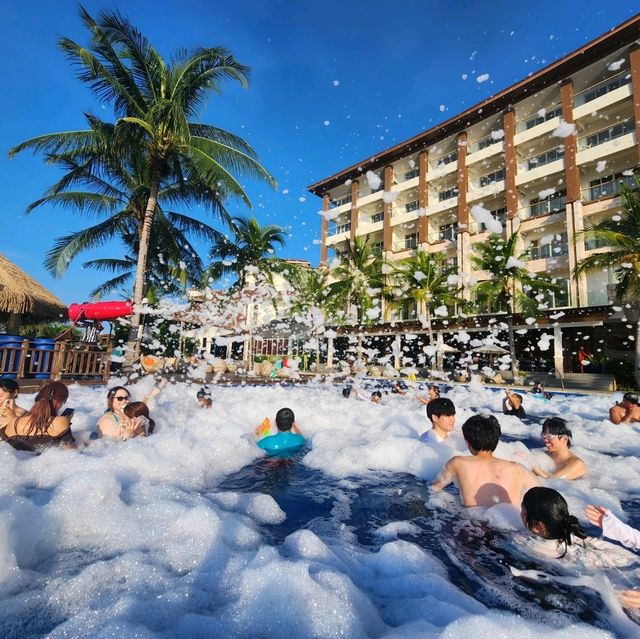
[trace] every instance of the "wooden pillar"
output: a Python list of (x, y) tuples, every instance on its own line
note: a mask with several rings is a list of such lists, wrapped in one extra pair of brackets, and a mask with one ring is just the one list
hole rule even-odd
[(636, 45), (630, 52), (629, 56), (632, 82), (632, 93), (636, 130), (636, 135), (638, 154), (640, 160), (640, 47)]
[(358, 211), (358, 200), (359, 184), (359, 180), (353, 180), (351, 184), (351, 224), (350, 239), (352, 243), (355, 240), (358, 223), (359, 212)]
[[(580, 178), (576, 158), (577, 150), (576, 137), (578, 136), (574, 133), (563, 138), (564, 152), (565, 179), (567, 191), (567, 202), (574, 202), (581, 199), (580, 192)], [(562, 83), (560, 89), (561, 99), (562, 119), (567, 123), (574, 123), (573, 112), (574, 94), (572, 81), (569, 78)]]
[(21, 319), (21, 314), (11, 312), (9, 315), (7, 326), (7, 334), (18, 335), (20, 329)]
[(517, 159), (514, 139), (515, 135), (515, 114), (513, 110), (507, 110), (503, 115), (504, 147), (506, 203), (507, 215), (507, 219), (512, 220), (517, 214), (519, 201), (516, 183), (517, 165)]
[[(328, 221), (325, 216), (322, 217), (321, 238), (321, 247), (320, 264), (324, 266), (327, 264), (327, 245), (328, 225)], [(328, 193), (323, 195), (323, 204), (322, 209), (325, 213), (329, 210), (330, 202), (330, 197)]]
[(419, 182), (418, 186), (419, 196), (419, 209), (424, 213), (418, 219), (419, 244), (426, 244), (428, 241), (428, 218), (426, 212), (428, 205), (428, 151), (424, 150), (419, 153), (418, 159), (419, 167)]
[[(384, 202), (383, 205), (384, 214), (383, 219), (383, 249), (385, 253), (393, 250), (392, 241), (392, 202)], [(392, 165), (387, 165), (384, 169), (384, 192), (391, 192), (393, 184), (394, 171)]]

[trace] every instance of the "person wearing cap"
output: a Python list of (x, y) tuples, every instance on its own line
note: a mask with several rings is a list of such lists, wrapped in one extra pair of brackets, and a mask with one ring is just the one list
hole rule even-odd
[(44, 449), (55, 446), (64, 447), (75, 447), (75, 440), (71, 432), (70, 423), (71, 416), (58, 413), (68, 398), (68, 388), (63, 382), (53, 382), (43, 386), (36, 396), (34, 404), (29, 411), (20, 416), (12, 414), (0, 419), (0, 438), (18, 450), (22, 450), (30, 452), (40, 452)]
[(578, 457), (570, 450), (572, 434), (565, 419), (558, 417), (553, 417), (545, 420), (543, 424), (541, 437), (546, 448), (545, 454), (552, 460), (554, 467), (552, 471), (548, 472), (539, 467), (535, 467), (531, 470), (535, 475), (545, 478), (555, 478), (571, 480), (583, 478), (587, 472), (587, 468), (583, 460)]
[(617, 424), (625, 424), (637, 422), (640, 422), (640, 409), (638, 395), (635, 393), (626, 392), (623, 396), (622, 401), (618, 402), (609, 409), (609, 418), (612, 423)]

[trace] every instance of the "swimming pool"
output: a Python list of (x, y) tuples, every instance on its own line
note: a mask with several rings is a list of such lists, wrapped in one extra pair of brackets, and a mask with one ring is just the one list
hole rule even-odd
[[(194, 389), (181, 384), (163, 390), (152, 412), (159, 431), (150, 438), (115, 444), (99, 440), (78, 451), (50, 451), (34, 459), (5, 447), (0, 448), (0, 632), (3, 637), (91, 637), (114, 636), (169, 637), (457, 637), (536, 636), (562, 628), (579, 637), (605, 637), (607, 628), (622, 636), (625, 629), (593, 588), (513, 578), (509, 567), (557, 572), (512, 546), (511, 518), (498, 509), (485, 515), (459, 509), (455, 489), (433, 496), (427, 486), (443, 464), (443, 455), (416, 440), (425, 427), (424, 407), (408, 398), (388, 395), (381, 406), (342, 397), (334, 385), (314, 384), (301, 387), (214, 388), (214, 408), (208, 412), (197, 407)], [(576, 514), (590, 497), (619, 511), (621, 506), (640, 525), (640, 479), (636, 458), (640, 451), (637, 429), (608, 426), (602, 418), (610, 399), (594, 395), (590, 402), (571, 407), (568, 399), (528, 405), (532, 423), (499, 416), (506, 440), (497, 451), (504, 457), (518, 457), (525, 446), (539, 446), (539, 421), (552, 414), (572, 414), (576, 450), (596, 472), (589, 481), (558, 485)], [(252, 429), (285, 404), (292, 408), (311, 445), (290, 460), (267, 460), (253, 444)], [(75, 433), (84, 442), (103, 409), (104, 389), (72, 389)], [(489, 390), (452, 387), (449, 392), (458, 409), (458, 424), (476, 411), (499, 411), (500, 395)], [(636, 573), (610, 575), (632, 585)], [(132, 388), (134, 397), (143, 396), (145, 388)]]

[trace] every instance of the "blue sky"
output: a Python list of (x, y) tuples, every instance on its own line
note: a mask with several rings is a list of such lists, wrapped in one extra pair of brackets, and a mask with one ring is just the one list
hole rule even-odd
[[(305, 190), (308, 185), (399, 142), (471, 106), (569, 52), (632, 16), (639, 8), (628, 0), (564, 2), (518, 0), (481, 2), (416, 0), (355, 2), (284, 0), (207, 0), (103, 2), (88, 0), (83, 4), (94, 16), (102, 9), (118, 8), (167, 56), (178, 47), (227, 46), (239, 61), (253, 68), (249, 90), (226, 84), (222, 96), (212, 96), (199, 120), (220, 126), (247, 138), (278, 182), (277, 191), (254, 183), (246, 183), (259, 222), (283, 225), (290, 236), (281, 256), (319, 261), (320, 201)], [(58, 178), (55, 171), (27, 153), (8, 161), (6, 150), (17, 143), (42, 133), (80, 128), (87, 109), (109, 120), (110, 108), (95, 101), (89, 91), (78, 82), (56, 43), (61, 35), (86, 44), (88, 39), (77, 14), (76, 2), (25, 1), (1, 3), (0, 74), (4, 84), (3, 116), (0, 120), (0, 190), (2, 194), (0, 251), (47, 286), (66, 303), (84, 301), (101, 276), (80, 266), (88, 257), (119, 257), (122, 249), (114, 243), (76, 260), (62, 279), (53, 280), (41, 265), (55, 238), (94, 222), (60, 209), (42, 208), (25, 217), (24, 209)], [(249, 210), (239, 202), (228, 205), (233, 214), (246, 215)], [(206, 219), (197, 209), (183, 212)], [(489, 73), (488, 81), (478, 82), (476, 77)]]

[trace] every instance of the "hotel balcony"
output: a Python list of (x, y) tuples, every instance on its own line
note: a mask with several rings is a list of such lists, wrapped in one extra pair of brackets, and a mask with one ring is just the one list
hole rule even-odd
[(504, 141), (500, 138), (497, 139), (490, 135), (469, 144), (466, 159), (466, 164), (468, 166), (503, 152), (504, 150)]
[(348, 223), (334, 225), (329, 227), (327, 237), (327, 242), (331, 244), (336, 244), (344, 240), (348, 240), (350, 236), (351, 226), (351, 222), (346, 222)]
[(419, 167), (413, 168), (398, 174), (394, 178), (394, 184), (391, 190), (394, 191), (404, 191), (413, 188), (417, 188), (419, 183)]
[(504, 168), (500, 168), (492, 172), (481, 176), (477, 179), (470, 181), (467, 196), (468, 202), (472, 202), (480, 199), (484, 199), (505, 191), (505, 172)]
[(577, 163), (582, 164), (596, 161), (606, 156), (632, 148), (636, 145), (636, 137), (635, 122), (634, 118), (630, 118), (623, 121), (580, 137), (577, 142)]
[(560, 146), (544, 152), (524, 159), (519, 161), (516, 178), (516, 185), (519, 186), (523, 184), (563, 170), (564, 168), (564, 149), (561, 144)]
[(576, 94), (574, 98), (574, 103), (573, 116), (575, 120), (579, 119), (594, 112), (599, 112), (613, 104), (632, 97), (631, 76), (629, 70), (624, 70), (618, 74), (605, 80), (591, 86)]
[(514, 143), (516, 146), (530, 141), (536, 138), (550, 134), (553, 130), (559, 126), (561, 117), (561, 104), (555, 104), (551, 106), (540, 110), (537, 115), (528, 117), (521, 120), (516, 123), (516, 133), (514, 137)]
[(448, 175), (457, 171), (457, 159), (458, 155), (457, 151), (454, 151), (431, 159), (429, 163), (428, 180), (430, 181)]

